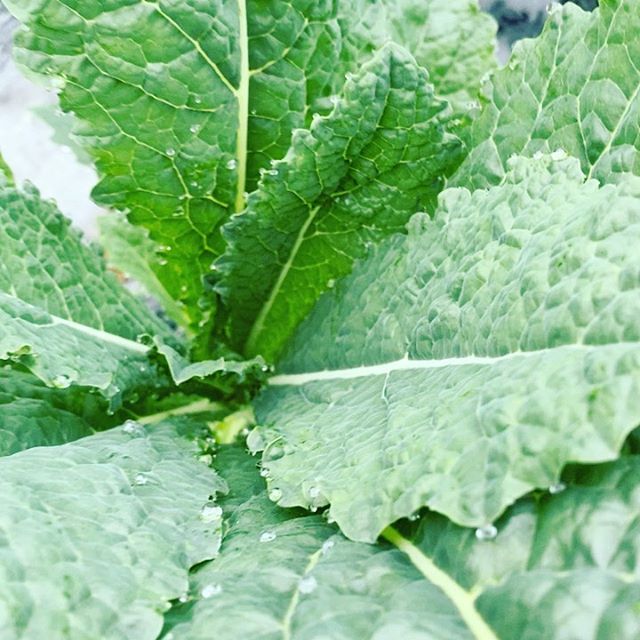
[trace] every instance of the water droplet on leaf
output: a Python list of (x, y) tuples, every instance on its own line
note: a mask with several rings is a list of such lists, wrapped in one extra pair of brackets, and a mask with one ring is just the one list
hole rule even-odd
[(305, 576), (299, 581), (298, 588), (301, 594), (309, 594), (313, 592), (317, 587), (317, 579), (313, 576)]
[(198, 133), (200, 129), (200, 125), (196, 124), (194, 124), (190, 126), (190, 132), (194, 134)]
[(220, 594), (223, 590), (221, 585), (217, 584), (209, 584), (202, 588), (201, 592), (201, 596), (206, 599), (213, 597)]
[(139, 486), (146, 485), (149, 481), (147, 477), (143, 474), (137, 474), (134, 479), (134, 483)]
[(322, 555), (326, 555), (333, 547), (335, 544), (333, 540), (329, 539), (324, 542), (322, 546), (321, 551)]
[(230, 170), (235, 170), (237, 167), (237, 161), (234, 159), (232, 159), (227, 162), (226, 167)]
[(282, 497), (282, 492), (279, 488), (275, 488), (270, 490), (268, 496), (271, 501), (276, 502)]
[(475, 534), (476, 538), (481, 541), (493, 540), (497, 535), (497, 529), (493, 524), (488, 524), (484, 526), (476, 529)]
[(223, 512), (222, 508), (214, 504), (207, 503), (203, 506), (200, 512), (200, 518), (205, 522), (210, 523), (221, 519)]
[(553, 495), (558, 494), (562, 492), (566, 489), (566, 485), (562, 482), (558, 482), (549, 486), (549, 490), (548, 488), (549, 493)]
[(143, 426), (134, 420), (127, 420), (123, 425), (122, 429), (125, 434), (136, 436), (140, 436), (144, 435), (144, 430)]
[(62, 375), (55, 376), (52, 381), (52, 384), (55, 388), (62, 389), (68, 388), (71, 384), (71, 380), (68, 376), (60, 374)]
[(176, 152), (174, 148), (170, 147), (166, 149), (166, 155), (170, 157), (174, 157), (176, 154)]
[(274, 531), (270, 530), (266, 531), (265, 531), (260, 535), (259, 540), (261, 543), (267, 543), (272, 541), (276, 539), (277, 535)]

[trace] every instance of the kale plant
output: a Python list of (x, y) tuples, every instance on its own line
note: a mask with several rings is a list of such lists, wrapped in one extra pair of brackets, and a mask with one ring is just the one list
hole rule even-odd
[[(110, 211), (101, 223), (101, 247), (89, 244), (33, 185), (17, 185), (6, 162), (0, 166), (0, 640), (63, 640), (268, 640), (636, 640), (640, 635), (640, 376), (640, 0), (603, 0), (592, 14), (572, 4), (552, 10), (540, 37), (518, 43), (505, 69), (494, 65), (495, 24), (470, 0), (3, 0), (20, 22), (14, 53), (25, 72), (58, 92), (61, 108), (74, 119), (73, 137), (100, 174), (92, 197)], [(131, 277), (146, 291), (142, 298), (125, 285)]]

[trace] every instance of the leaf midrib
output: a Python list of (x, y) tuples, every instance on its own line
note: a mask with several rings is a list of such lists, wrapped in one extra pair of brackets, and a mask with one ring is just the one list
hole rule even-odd
[(429, 582), (441, 590), (455, 607), (469, 630), (476, 640), (499, 640), (496, 635), (475, 607), (475, 596), (461, 587), (453, 578), (441, 569), (417, 547), (392, 527), (388, 527), (380, 535), (408, 556), (412, 563)]
[(402, 358), (394, 361), (357, 367), (292, 374), (280, 374), (269, 379), (268, 384), (272, 386), (301, 386), (310, 382), (329, 380), (350, 379), (362, 377), (385, 375), (395, 371), (435, 369), (453, 366), (488, 366), (512, 359), (538, 356), (548, 353), (554, 353), (561, 349), (580, 350), (594, 350), (599, 348), (616, 346), (623, 347), (640, 347), (640, 342), (613, 342), (615, 343), (593, 344), (575, 343), (528, 351), (516, 351), (499, 356), (476, 356), (476, 355), (447, 358), (422, 360), (418, 359), (410, 359), (407, 354)]
[[(67, 319), (46, 312), (50, 320), (49, 324), (37, 325), (43, 327), (49, 327), (57, 325), (67, 326), (73, 330), (103, 342), (109, 343), (122, 348), (144, 354), (148, 354), (150, 349), (145, 345), (118, 335), (101, 330)], [(2, 291), (1, 295), (18, 300), (23, 304), (33, 308), (37, 308), (18, 297)], [(15, 320), (22, 320), (19, 316)]]

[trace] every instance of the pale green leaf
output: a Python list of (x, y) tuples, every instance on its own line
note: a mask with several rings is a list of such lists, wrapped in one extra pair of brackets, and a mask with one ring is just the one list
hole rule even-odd
[(194, 572), (188, 597), (167, 612), (164, 638), (199, 640), (256, 637), (266, 640), (317, 640), (397, 640), (571, 640), (591, 638), (635, 640), (640, 632), (640, 617), (636, 608), (640, 599), (640, 504), (637, 487), (640, 471), (640, 457), (629, 457), (600, 467), (572, 470), (566, 474), (566, 487), (557, 484), (556, 493), (521, 501), (499, 520), (492, 540), (456, 525), (440, 515), (424, 512), (418, 523), (405, 522), (384, 531), (384, 538), (375, 546), (349, 541), (319, 516), (278, 509), (269, 500), (252, 461), (237, 450), (222, 450), (217, 459), (227, 472), (230, 493), (221, 503), (230, 522), (218, 557)]
[[(263, 459), (282, 506), (330, 505), (332, 515), (349, 538), (373, 541), (385, 526), (425, 505), (465, 525), (479, 526), (494, 521), (510, 503), (533, 488), (553, 485), (567, 461), (595, 462), (615, 459), (627, 434), (640, 422), (640, 296), (638, 287), (640, 226), (640, 179), (630, 175), (602, 188), (595, 180), (585, 182), (576, 159), (516, 158), (502, 184), (487, 191), (448, 190), (433, 221), (421, 215), (412, 220), (409, 236), (393, 238), (320, 302), (296, 335), (267, 391), (257, 400), (257, 423), (265, 426), (251, 445), (264, 450)], [(313, 501), (307, 487), (319, 488)]]
[(154, 640), (162, 629), (162, 612), (187, 589), (189, 567), (215, 556), (220, 545), (221, 518), (210, 501), (225, 485), (207, 466), (195, 460), (196, 447), (179, 436), (177, 428), (168, 423), (148, 428), (129, 422), (122, 427), (66, 445), (29, 450), (0, 460), (0, 539), (0, 625), (3, 640), (60, 640), (64, 639)]
[(453, 185), (482, 187), (499, 182), (507, 168), (507, 160), (513, 154), (531, 155), (536, 152), (561, 149), (580, 159), (584, 172), (602, 182), (614, 181), (625, 172), (640, 173), (640, 69), (637, 62), (640, 58), (640, 2), (636, 0), (601, 0), (599, 9), (589, 14), (570, 2), (552, 12), (540, 38), (518, 42), (506, 68), (496, 73), (487, 85), (484, 109), (472, 128), (468, 143), (470, 154), (452, 180)]
[(197, 304), (203, 294), (202, 279), (223, 247), (218, 228), (232, 212), (244, 209), (244, 192), (255, 188), (260, 169), (287, 153), (292, 129), (308, 125), (313, 113), (330, 109), (328, 98), (342, 87), (345, 71), (355, 71), (387, 34), (383, 24), (350, 38), (350, 30), (361, 18), (346, 1), (334, 2), (239, 0), (233, 2), (113, 0), (98, 3), (73, 0), (7, 0), (6, 5), (28, 27), (16, 34), (17, 61), (58, 86), (62, 108), (77, 115), (76, 136), (93, 156), (101, 179), (93, 194), (97, 202), (128, 212), (130, 222), (148, 228), (161, 253), (164, 264), (154, 270), (171, 297), (184, 302), (194, 327), (207, 320), (210, 311)]
[(425, 70), (418, 67), (411, 55), (396, 45), (388, 44), (347, 83), (329, 116), (316, 118), (309, 130), (295, 130), (288, 154), (263, 175), (256, 192), (249, 197), (247, 212), (236, 216), (223, 230), (230, 247), (215, 266), (223, 275), (218, 288), (230, 309), (232, 345), (250, 355), (260, 354), (273, 360), (298, 323), (306, 316), (321, 293), (334, 285), (335, 279), (349, 272), (355, 259), (363, 255), (367, 245), (403, 229), (410, 216), (418, 210), (431, 210), (447, 175), (456, 168), (461, 159), (460, 141), (445, 130), (449, 115), (445, 102), (435, 97)]

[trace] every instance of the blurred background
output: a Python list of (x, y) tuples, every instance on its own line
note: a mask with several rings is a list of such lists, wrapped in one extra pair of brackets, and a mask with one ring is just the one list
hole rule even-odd
[[(11, 58), (11, 40), (16, 24), (0, 1), (0, 150), (13, 170), (18, 183), (28, 179), (37, 185), (45, 197), (55, 198), (64, 213), (92, 239), (97, 235), (95, 220), (100, 211), (90, 200), (90, 190), (97, 180), (95, 173), (78, 148), (58, 144), (57, 140), (68, 140), (70, 117), (57, 110), (55, 94), (27, 80), (16, 67)], [(506, 62), (512, 45), (517, 39), (535, 36), (542, 28), (548, 5), (548, 0), (479, 0), (482, 8), (494, 15), (499, 25), (497, 56), (501, 62)], [(597, 4), (597, 0), (572, 0), (586, 9), (593, 9)]]

